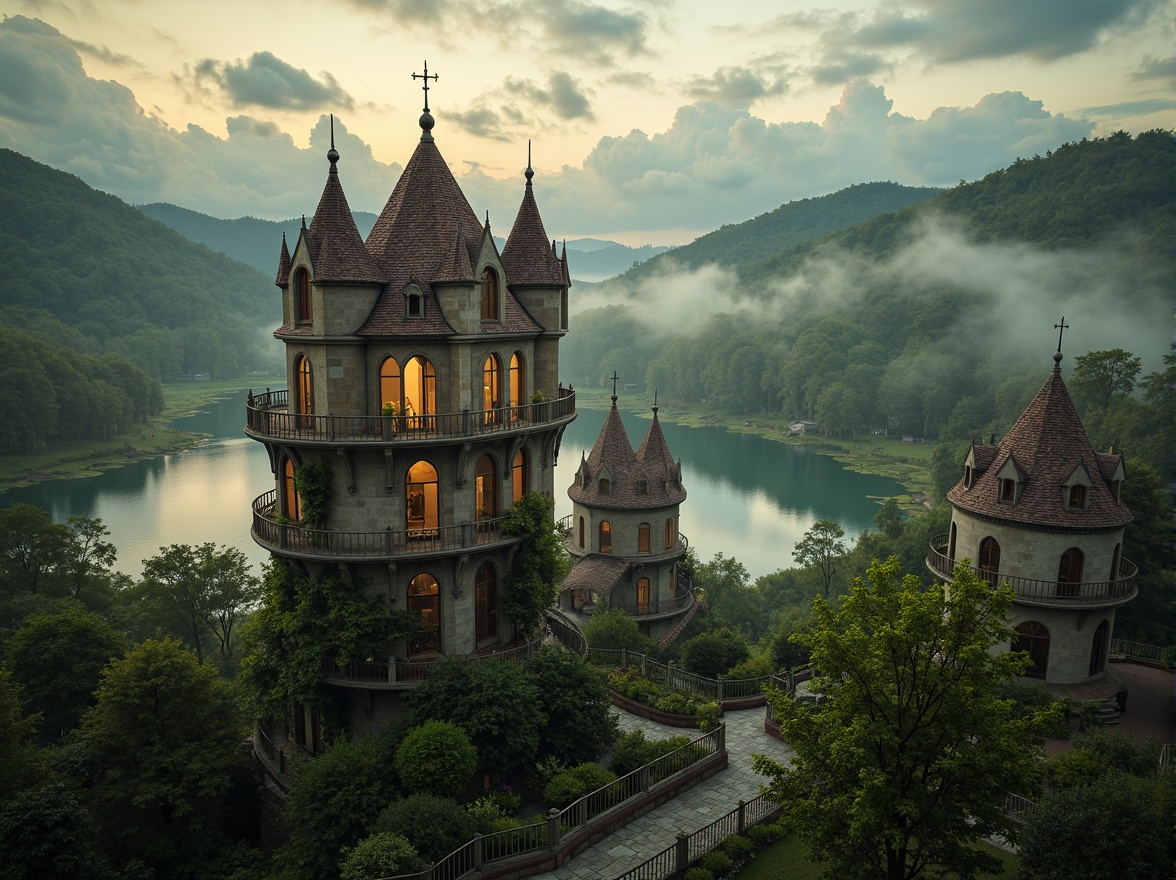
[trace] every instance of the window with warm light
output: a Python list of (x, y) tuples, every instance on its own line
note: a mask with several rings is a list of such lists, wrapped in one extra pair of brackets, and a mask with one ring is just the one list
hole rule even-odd
[(599, 533), (598, 548), (600, 553), (606, 553), (611, 554), (612, 550), (611, 537), (611, 525), (609, 521), (601, 521), (599, 528)]
[(651, 531), (649, 523), (642, 523), (639, 525), (638, 540), (638, 553), (649, 553), (651, 542)]
[(417, 626), (409, 646), (410, 655), (436, 654), (441, 652), (442, 644), (440, 612), (440, 584), (431, 574), (423, 573), (413, 578), (408, 589), (408, 609), (416, 618)]

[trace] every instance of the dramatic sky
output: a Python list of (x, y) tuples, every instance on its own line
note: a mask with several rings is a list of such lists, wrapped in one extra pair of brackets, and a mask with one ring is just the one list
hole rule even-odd
[(0, 0), (0, 142), (133, 203), (168, 201), (225, 218), (247, 215), (278, 219), (312, 212), (326, 174), (327, 113), (335, 113), (342, 180), (353, 209), (379, 211), (418, 138), (422, 93), (411, 77), (425, 61), (441, 77), (430, 92), (437, 141), (478, 214), (488, 209), (497, 232), (507, 232), (521, 195), (528, 137), (534, 140), (537, 197), (550, 234), (572, 238), (590, 234), (634, 243), (679, 243), (723, 224), (747, 219), (789, 200), (824, 194), (857, 182), (887, 179), (913, 185), (951, 185), (1081, 137), (1175, 125), (1171, 9), (1157, 0), (485, 0)]

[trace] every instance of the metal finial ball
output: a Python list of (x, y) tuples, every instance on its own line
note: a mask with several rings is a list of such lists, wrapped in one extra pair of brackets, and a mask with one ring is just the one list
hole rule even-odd
[(421, 129), (426, 132), (430, 132), (433, 128), (435, 124), (434, 117), (427, 111), (420, 116), (419, 123)]
[(340, 155), (338, 151), (332, 146), (327, 153), (327, 158), (331, 165), (337, 164)]

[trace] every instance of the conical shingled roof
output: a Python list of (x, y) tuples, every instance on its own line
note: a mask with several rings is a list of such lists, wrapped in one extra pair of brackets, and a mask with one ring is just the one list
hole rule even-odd
[(332, 149), (330, 168), (326, 184), (310, 225), (305, 236), (308, 252), (317, 282), (342, 282), (383, 283), (382, 270), (368, 251), (359, 233), (340, 182), (336, 165), (338, 155)]
[[(673, 462), (656, 418), (647, 435), (639, 453), (634, 453), (617, 408), (614, 394), (612, 405), (592, 450), (577, 470), (575, 481), (567, 490), (571, 500), (591, 507), (607, 509), (653, 509), (678, 504), (687, 497), (680, 480), (680, 466)], [(610, 478), (609, 494), (600, 494), (599, 480), (606, 472)]]
[[(1058, 353), (1053, 372), (1005, 437), (994, 447), (974, 446), (976, 473), (969, 489), (962, 480), (948, 492), (948, 500), (961, 511), (1029, 526), (1087, 529), (1109, 529), (1125, 526), (1133, 517), (1128, 507), (1115, 499), (1108, 481), (1122, 461), (1122, 455), (1095, 453), (1062, 379)], [(1078, 467), (1084, 467), (1092, 483), (1085, 509), (1070, 508), (1063, 487)], [(1001, 502), (997, 474), (1010, 459), (1024, 477), (1022, 491), (1015, 503)]]
[(283, 233), (279, 264), (275, 281), (275, 286), (282, 288), (288, 286), (291, 263), (291, 258), (286, 239), (285, 233)]
[(452, 282), (475, 283), (475, 277), (462, 227), (458, 225), (454, 238), (448, 251), (445, 255), (436, 276), (433, 280), (437, 282)]
[(510, 285), (539, 285), (564, 286), (563, 268), (552, 252), (534, 197), (530, 177), (534, 175), (528, 165), (528, 177), (522, 202), (507, 240), (502, 251), (501, 259)]

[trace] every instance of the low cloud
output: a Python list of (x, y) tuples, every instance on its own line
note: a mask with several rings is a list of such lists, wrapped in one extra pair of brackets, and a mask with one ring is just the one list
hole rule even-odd
[(179, 84), (193, 87), (197, 90), (218, 92), (226, 98), (231, 106), (239, 108), (252, 106), (283, 110), (354, 109), (354, 101), (330, 73), (323, 72), (318, 81), (305, 70), (296, 68), (267, 51), (255, 52), (245, 61), (223, 62), (207, 57), (186, 71)]
[(781, 77), (764, 76), (754, 70), (743, 67), (722, 67), (709, 77), (694, 76), (687, 85), (686, 92), (691, 98), (746, 108), (753, 102), (762, 98), (780, 95), (789, 90), (786, 81)]

